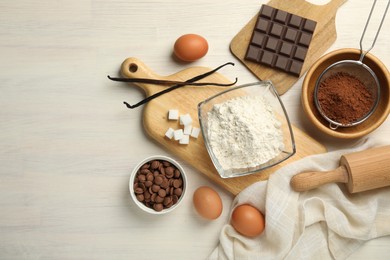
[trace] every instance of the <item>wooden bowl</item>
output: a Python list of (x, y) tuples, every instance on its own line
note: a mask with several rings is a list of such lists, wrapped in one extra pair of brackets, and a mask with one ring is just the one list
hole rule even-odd
[(324, 119), (318, 111), (314, 102), (314, 93), (316, 81), (322, 72), (329, 66), (337, 61), (346, 60), (358, 60), (360, 56), (360, 50), (356, 49), (348, 48), (334, 51), (323, 56), (308, 70), (303, 83), (301, 97), (303, 108), (310, 121), (321, 131), (333, 137), (344, 139), (352, 139), (362, 137), (370, 133), (380, 126), (386, 119), (390, 111), (390, 75), (385, 65), (376, 57), (369, 53), (365, 57), (363, 62), (373, 70), (377, 76), (380, 83), (380, 98), (378, 106), (372, 115), (362, 123), (358, 125), (349, 127), (340, 127), (335, 130), (329, 129), (329, 122)]

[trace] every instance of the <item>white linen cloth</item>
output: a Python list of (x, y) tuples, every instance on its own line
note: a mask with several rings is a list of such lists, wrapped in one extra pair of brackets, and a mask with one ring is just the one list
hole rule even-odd
[(366, 241), (382, 236), (390, 235), (390, 187), (350, 194), (344, 184), (327, 184), (313, 190), (300, 193), (292, 190), (290, 186), (290, 178), (300, 172), (317, 170), (322, 171), (332, 170), (339, 166), (339, 160), (341, 155), (378, 146), (384, 146), (385, 142), (368, 140), (350, 149), (336, 151), (307, 157), (287, 165), (270, 176), (269, 180), (252, 184), (237, 195), (232, 204), (230, 215), (233, 209), (239, 204), (251, 204), (265, 214), (266, 224), (264, 232), (256, 238), (247, 238), (237, 233), (228, 222), (221, 231), (219, 244), (208, 259), (345, 259)]

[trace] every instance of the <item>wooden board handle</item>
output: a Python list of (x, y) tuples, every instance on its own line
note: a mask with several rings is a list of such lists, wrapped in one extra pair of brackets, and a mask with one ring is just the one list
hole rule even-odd
[(306, 172), (298, 174), (292, 177), (290, 184), (293, 189), (298, 192), (307, 191), (328, 183), (338, 182), (343, 183), (348, 183), (349, 177), (348, 170), (343, 166), (341, 166), (336, 169), (331, 171), (323, 172)]
[(348, 0), (332, 0), (325, 4), (321, 5), (313, 4), (307, 1), (303, 0), (293, 0), (285, 1), (275, 0), (271, 0), (267, 5), (290, 12), (300, 15), (305, 14), (310, 9), (309, 15), (313, 20), (318, 21), (327, 16), (331, 17), (336, 15), (336, 13), (340, 6), (344, 4)]
[(328, 6), (332, 9), (334, 9), (334, 12), (336, 12), (338, 8), (344, 4), (347, 0), (332, 0), (325, 5)]
[(123, 61), (122, 65), (121, 66), (121, 73), (124, 77), (131, 78), (154, 78), (159, 79), (162, 77), (160, 76), (155, 73), (140, 60), (134, 57), (130, 57)]
[[(140, 60), (136, 58), (132, 57), (130, 57), (123, 61), (122, 65), (121, 66), (121, 73), (123, 77), (130, 78), (139, 78), (160, 79), (166, 79), (166, 77), (164, 77), (155, 73)], [(165, 87), (144, 83), (132, 83), (135, 85), (141, 88), (145, 91), (146, 95), (149, 96), (159, 91)]]

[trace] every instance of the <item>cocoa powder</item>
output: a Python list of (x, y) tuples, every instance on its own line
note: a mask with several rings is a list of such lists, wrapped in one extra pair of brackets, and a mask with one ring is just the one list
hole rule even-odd
[(338, 72), (325, 79), (319, 86), (317, 95), (319, 104), (325, 116), (334, 121), (342, 124), (347, 125), (357, 121), (367, 115), (370, 111), (375, 101), (374, 96), (360, 80), (350, 74), (342, 72)]

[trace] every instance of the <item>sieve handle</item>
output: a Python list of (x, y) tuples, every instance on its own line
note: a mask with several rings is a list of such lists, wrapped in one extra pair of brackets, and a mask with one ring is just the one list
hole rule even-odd
[(338, 130), (336, 129), (340, 126), (338, 125), (333, 123), (329, 123), (329, 128), (332, 130)]
[(371, 46), (365, 51), (363, 51), (363, 40), (368, 26), (370, 22), (373, 11), (377, 2), (377, 0), (374, 0), (374, 2), (370, 11), (369, 16), (365, 25), (360, 41), (360, 48), (361, 54), (359, 60), (361, 62), (362, 62), (366, 54), (373, 48), (375, 44), (381, 29), (385, 19), (390, 3), (390, 1), (388, 1), (387, 5), (385, 10), (381, 21), (378, 29), (375, 36)]

